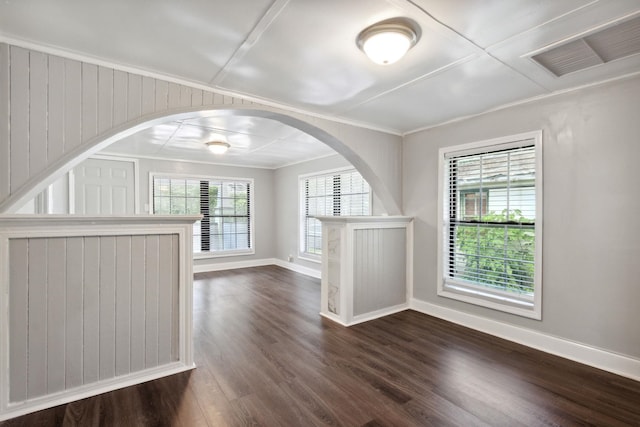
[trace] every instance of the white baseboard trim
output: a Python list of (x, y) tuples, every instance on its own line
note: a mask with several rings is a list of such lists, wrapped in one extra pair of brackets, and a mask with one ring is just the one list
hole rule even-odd
[(276, 258), (268, 258), (266, 259), (248, 260), (227, 262), (221, 263), (197, 264), (193, 264), (193, 273), (199, 273), (244, 268), (272, 265), (276, 263)]
[(14, 404), (10, 404), (4, 411), (0, 411), (0, 421), (6, 420), (30, 413), (68, 403), (126, 387), (135, 385), (193, 369), (197, 366), (194, 365), (187, 366), (178, 362), (118, 377), (82, 386)]
[(321, 271), (311, 268), (279, 259), (274, 259), (273, 264), (290, 270), (296, 272), (312, 277), (319, 279), (321, 279)]
[(220, 263), (198, 264), (193, 266), (193, 273), (199, 273), (244, 268), (256, 267), (270, 265), (274, 265), (312, 277), (320, 279), (321, 277), (321, 271), (289, 262), (284, 261), (276, 258), (264, 258), (266, 259), (249, 260), (237, 261)]
[(409, 303), (403, 303), (398, 305), (392, 306), (355, 316), (353, 318), (351, 322), (349, 322), (348, 326), (354, 325), (390, 315), (409, 309)]
[(568, 359), (635, 380), (640, 382), (640, 360), (546, 334), (482, 317), (469, 314), (413, 298), (410, 303), (410, 308), (416, 311), (439, 318), (504, 339)]
[(342, 326), (346, 327), (351, 326), (348, 324), (343, 322), (340, 318), (340, 317), (332, 313), (327, 313), (319, 312), (320, 316), (330, 320)]
[(410, 309), (409, 303), (404, 303), (393, 306), (384, 308), (370, 312), (355, 316), (353, 316), (352, 320), (348, 322), (344, 322), (339, 316), (333, 313), (326, 313), (320, 312), (320, 315), (343, 326), (348, 327), (390, 315)]

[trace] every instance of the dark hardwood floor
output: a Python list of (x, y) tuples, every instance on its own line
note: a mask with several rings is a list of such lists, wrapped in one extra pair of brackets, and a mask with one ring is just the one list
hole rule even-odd
[(346, 329), (319, 316), (319, 281), (275, 266), (197, 274), (194, 286), (194, 329), (196, 370), (61, 406), (0, 423), (1, 427), (16, 426), (94, 425), (141, 426), (236, 426), (251, 425), (274, 426), (561, 426), (586, 425), (615, 426), (640, 425), (640, 383), (537, 351), (415, 312), (407, 311)]

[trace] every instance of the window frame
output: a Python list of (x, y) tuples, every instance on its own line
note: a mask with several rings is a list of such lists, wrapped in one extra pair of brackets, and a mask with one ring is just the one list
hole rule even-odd
[[(306, 179), (341, 174), (348, 172), (354, 172), (361, 173), (353, 166), (338, 168), (298, 175), (298, 208), (299, 212), (298, 217), (298, 258), (303, 260), (317, 263), (321, 263), (321, 255), (312, 254), (305, 251), (305, 226), (304, 222), (306, 218), (305, 205), (304, 182)], [(369, 187), (368, 199), (369, 211), (368, 215), (372, 215), (373, 209), (373, 192), (371, 187), (364, 177), (363, 179)], [(332, 196), (335, 198), (335, 194)]]
[(205, 181), (221, 181), (244, 182), (249, 183), (249, 207), (248, 211), (249, 219), (249, 237), (250, 247), (247, 249), (238, 249), (215, 251), (193, 252), (193, 259), (205, 259), (226, 257), (251, 255), (255, 254), (255, 187), (253, 178), (203, 175), (195, 174), (165, 173), (157, 172), (149, 172), (149, 213), (155, 216), (154, 209), (154, 179), (175, 179)]
[[(542, 130), (441, 148), (439, 152), (438, 183), (438, 226), (437, 295), (464, 302), (537, 320), (542, 319), (542, 275), (543, 197)], [(534, 266), (533, 297), (529, 299), (519, 298), (512, 293), (486, 290), (451, 278), (448, 273), (448, 260), (450, 256), (448, 235), (449, 231), (450, 198), (449, 193), (448, 158), (483, 153), (488, 153), (533, 145), (535, 155), (535, 201), (536, 205)]]

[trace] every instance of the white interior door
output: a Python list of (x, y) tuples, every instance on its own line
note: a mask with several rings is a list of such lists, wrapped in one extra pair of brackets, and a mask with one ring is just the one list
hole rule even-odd
[(98, 158), (89, 158), (74, 169), (75, 214), (92, 215), (126, 215), (136, 213), (135, 204), (135, 162), (126, 160), (117, 160)]

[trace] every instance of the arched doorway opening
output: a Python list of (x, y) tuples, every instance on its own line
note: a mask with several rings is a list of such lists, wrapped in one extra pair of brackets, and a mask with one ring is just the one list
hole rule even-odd
[(245, 116), (273, 120), (291, 127), (307, 134), (330, 147), (347, 160), (368, 182), (382, 205), (381, 211), (391, 214), (399, 214), (400, 210), (395, 199), (389, 190), (383, 179), (361, 154), (355, 151), (349, 144), (322, 127), (304, 120), (285, 114), (264, 109), (242, 108), (228, 108), (208, 109), (198, 108), (185, 108), (181, 111), (168, 114), (164, 112), (129, 122), (123, 125), (115, 127), (94, 138), (87, 143), (68, 153), (41, 173), (37, 182), (32, 180), (20, 190), (15, 192), (0, 205), (0, 211), (8, 213), (14, 212), (28, 201), (33, 199), (48, 186), (84, 160), (106, 148), (114, 143), (146, 129), (171, 121), (202, 117)]

